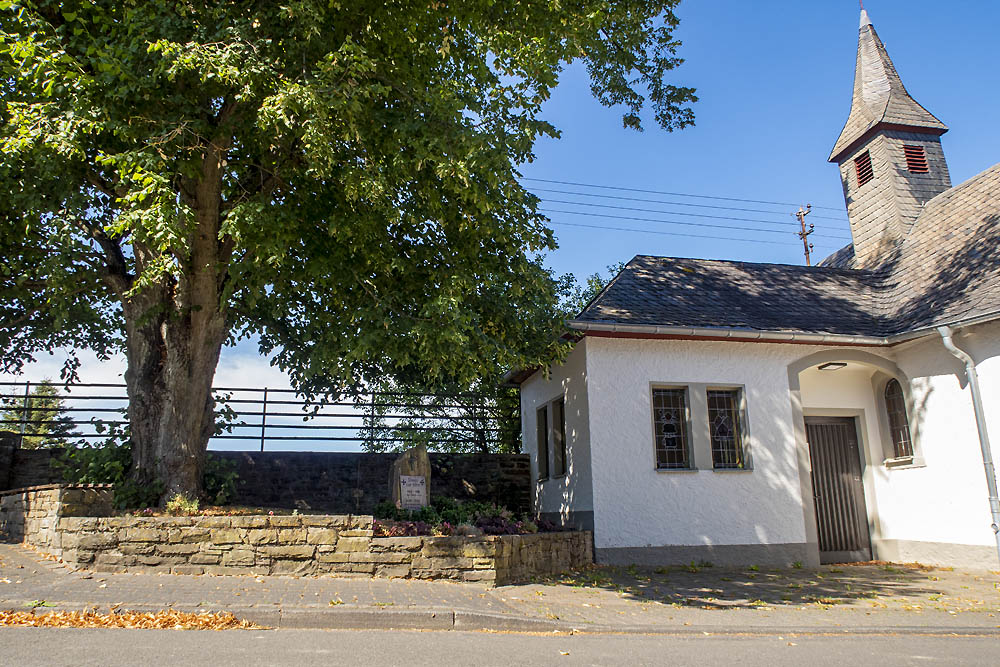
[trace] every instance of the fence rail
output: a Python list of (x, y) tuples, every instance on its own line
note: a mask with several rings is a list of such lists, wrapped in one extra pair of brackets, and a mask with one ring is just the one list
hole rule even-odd
[[(297, 449), (329, 450), (331, 446), (378, 451), (413, 444), (424, 444), (431, 448), (476, 451), (519, 451), (520, 426), (519, 398), (515, 390), (487, 393), (418, 394), (403, 392), (373, 392), (349, 396), (335, 401), (306, 401), (291, 389), (235, 387), (214, 387), (217, 433), (210, 439), (209, 449), (264, 449), (286, 444)], [(98, 383), (68, 385), (30, 382), (0, 382), (0, 430), (19, 432), (30, 446), (92, 442), (109, 437), (109, 431), (119, 433), (128, 426), (126, 385)]]

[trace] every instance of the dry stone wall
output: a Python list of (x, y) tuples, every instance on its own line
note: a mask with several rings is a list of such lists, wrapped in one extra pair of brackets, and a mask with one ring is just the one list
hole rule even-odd
[(373, 537), (373, 521), (370, 515), (296, 515), (291, 516), (63, 518), (59, 523), (63, 560), (68, 564), (106, 572), (157, 571), (185, 574), (345, 575), (429, 579), (447, 579), (504, 584), (584, 566), (592, 562), (591, 533), (548, 533), (519, 536), (442, 537)]
[(103, 572), (165, 572), (179, 574), (223, 574), (320, 575), (446, 579), (503, 585), (592, 564), (592, 534), (588, 532), (565, 532), (507, 536), (445, 537), (374, 537), (372, 515), (280, 515), (185, 517), (111, 517), (111, 488), (62, 485), (19, 490), (0, 498), (0, 524), (11, 539), (25, 542), (62, 558), (66, 565)]
[(11, 490), (0, 496), (0, 534), (10, 541), (24, 541), (58, 556), (61, 550), (61, 533), (58, 527), (63, 517), (109, 515), (112, 510), (112, 491), (109, 485), (47, 485)]

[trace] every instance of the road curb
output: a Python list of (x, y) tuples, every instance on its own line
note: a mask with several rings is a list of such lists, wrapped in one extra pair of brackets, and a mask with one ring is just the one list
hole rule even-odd
[(52, 601), (50, 606), (31, 607), (30, 601), (0, 601), (0, 611), (31, 611), (36, 614), (94, 609), (99, 612), (157, 612), (171, 610), (189, 612), (226, 612), (270, 629), (385, 630), (483, 631), (490, 632), (584, 634), (619, 634), (681, 636), (876, 636), (883, 635), (968, 636), (1000, 636), (1000, 628), (979, 626), (835, 626), (761, 626), (723, 627), (711, 625), (662, 625), (650, 626), (576, 625), (560, 621), (480, 611), (418, 608), (410, 609), (370, 608), (363, 607), (311, 608), (216, 607), (211, 605), (101, 604), (86, 604)]

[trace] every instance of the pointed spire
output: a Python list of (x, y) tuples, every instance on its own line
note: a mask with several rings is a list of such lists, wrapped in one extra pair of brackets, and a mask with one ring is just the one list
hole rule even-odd
[(940, 135), (947, 131), (947, 126), (925, 109), (909, 95), (871, 21), (866, 10), (862, 9), (854, 91), (851, 113), (830, 157), (831, 162), (837, 161), (854, 143), (878, 126), (885, 125), (895, 128)]

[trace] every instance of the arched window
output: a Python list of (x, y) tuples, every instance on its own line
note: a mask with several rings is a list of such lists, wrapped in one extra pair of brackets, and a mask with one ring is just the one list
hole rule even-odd
[(913, 457), (913, 448), (908, 422), (904, 395), (900, 383), (895, 379), (891, 379), (886, 385), (884, 394), (885, 402), (895, 458)]

